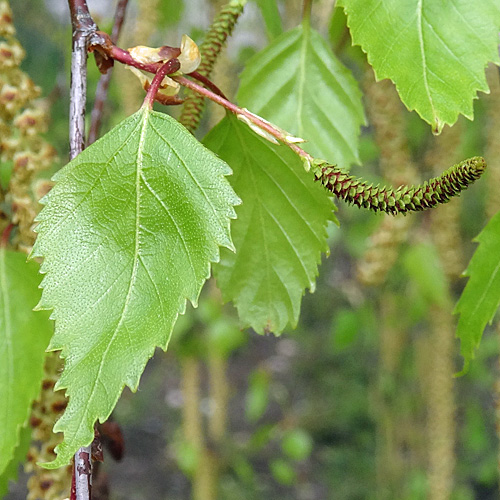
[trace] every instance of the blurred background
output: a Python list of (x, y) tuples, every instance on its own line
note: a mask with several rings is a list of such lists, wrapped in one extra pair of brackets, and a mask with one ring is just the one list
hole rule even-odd
[[(491, 95), (479, 94), (473, 122), (463, 119), (436, 138), (428, 125), (403, 107), (391, 82), (376, 82), (363, 53), (352, 45), (342, 11), (330, 0), (314, 1), (312, 25), (322, 33), (336, 55), (352, 70), (363, 92), (368, 124), (361, 133), (361, 164), (351, 169), (373, 182), (397, 184), (429, 179), (466, 157), (483, 154), (489, 163), (488, 177), (448, 204), (426, 213), (394, 218), (338, 204), (340, 227), (330, 227), (330, 256), (323, 259), (315, 293), (304, 295), (299, 326), (278, 338), (241, 330), (232, 304), (222, 305), (215, 282), (208, 282), (197, 310), (191, 308), (179, 322), (167, 353), (158, 351), (147, 367), (136, 395), (126, 389), (112, 416), (121, 428), (126, 446), (122, 459), (115, 462), (107, 451), (96, 478), (95, 498), (195, 500), (270, 499), (323, 500), (327, 499), (484, 500), (499, 498), (498, 391), (499, 340), (495, 324), (488, 329), (468, 375), (453, 378), (462, 368), (453, 307), (466, 281), (460, 277), (476, 246), (471, 241), (500, 207), (500, 90), (497, 68), (488, 68)], [(57, 150), (62, 166), (68, 156), (67, 120), (71, 34), (66, 0), (15, 0), (11, 2), (18, 37), (27, 54), (22, 67), (40, 87), (50, 109), (50, 125), (46, 138)], [(216, 10), (225, 3), (217, 0), (130, 0), (119, 46), (178, 44), (184, 32), (199, 43)], [(270, 40), (257, 1), (250, 1), (211, 79), (230, 97), (237, 91), (238, 75), (247, 60)], [(145, 94), (135, 76), (117, 65), (114, 71), (104, 118), (103, 133), (139, 108)], [(115, 2), (111, 0), (88, 0), (89, 6), (102, 31), (111, 32)], [(296, 26), (302, 17), (300, 0), (277, 1), (284, 30)], [(209, 104), (197, 135), (200, 139), (224, 114)], [(99, 74), (91, 57), (89, 67), (89, 114)], [(5, 498), (15, 500), (27, 497), (26, 474)], [(177, 117), (178, 109), (170, 108), (165, 110)]]

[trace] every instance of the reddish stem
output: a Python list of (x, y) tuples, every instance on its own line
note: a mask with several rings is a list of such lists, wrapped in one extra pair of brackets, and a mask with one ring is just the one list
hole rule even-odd
[(148, 72), (152, 73), (156, 73), (163, 63), (143, 63), (139, 62), (132, 58), (131, 54), (127, 51), (120, 48), (115, 45), (113, 45), (108, 48), (104, 47), (105, 51), (109, 57), (120, 62), (124, 64), (129, 65)]
[(8, 246), (10, 236), (11, 232), (14, 227), (14, 223), (9, 223), (2, 233), (1, 237), (0, 238), (0, 247), (5, 248)]
[(169, 60), (160, 67), (156, 73), (147, 91), (144, 101), (143, 106), (147, 106), (151, 109), (153, 106), (154, 100), (162, 82), (166, 75), (174, 73), (180, 69), (180, 62), (175, 58)]
[(247, 110), (232, 103), (223, 97), (220, 96), (182, 76), (172, 76), (172, 79), (184, 86), (202, 95), (235, 114), (244, 116), (253, 123), (287, 146), (298, 155), (310, 161), (315, 160), (312, 156), (294, 143), (287, 141), (284, 134), (267, 122)]
[(194, 78), (200, 82), (208, 88), (214, 93), (222, 97), (227, 100), (227, 98), (221, 90), (207, 77), (201, 74), (196, 71), (193, 72), (188, 74), (189, 77), (190, 75), (193, 79)]

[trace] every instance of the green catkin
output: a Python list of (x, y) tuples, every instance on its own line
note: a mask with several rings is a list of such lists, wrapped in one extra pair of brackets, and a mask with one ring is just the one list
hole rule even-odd
[(328, 190), (340, 199), (350, 204), (369, 209), (375, 212), (383, 212), (393, 215), (425, 210), (447, 202), (480, 177), (486, 168), (486, 161), (480, 157), (474, 157), (463, 161), (447, 170), (440, 176), (416, 186), (401, 186), (397, 189), (370, 185), (362, 179), (358, 178), (347, 173), (340, 168), (322, 161), (317, 161), (314, 167), (315, 178)]
[[(197, 70), (198, 73), (208, 78), (212, 71), (217, 58), (224, 47), (227, 39), (231, 34), (238, 19), (242, 12), (247, 0), (232, 0), (224, 6), (214, 20), (206, 35), (205, 39), (200, 46), (201, 62)], [(193, 132), (198, 128), (204, 107), (204, 97), (189, 91), (184, 103), (181, 115), (179, 120), (189, 131)]]

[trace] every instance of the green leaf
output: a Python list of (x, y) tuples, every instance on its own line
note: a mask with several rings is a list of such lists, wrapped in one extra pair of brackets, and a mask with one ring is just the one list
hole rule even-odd
[(299, 317), (301, 299), (306, 286), (313, 290), (322, 252), (328, 252), (326, 227), (329, 221), (335, 221), (333, 201), (327, 197), (319, 184), (313, 182), (313, 176), (306, 173), (299, 158), (286, 147), (273, 145), (253, 132), (245, 125), (231, 116), (224, 119), (206, 138), (206, 144), (230, 164), (234, 171), (231, 181), (235, 190), (244, 202), (237, 210), (238, 219), (232, 223), (232, 234), (237, 254), (222, 250), (220, 263), (213, 269), (225, 301), (231, 300), (235, 303), (244, 326), (250, 326), (260, 333), (265, 331), (279, 333), (290, 323), (295, 326)]
[(9, 185), (11, 176), (13, 171), (13, 167), (14, 165), (12, 161), (2, 161), (4, 162), (0, 162), (0, 185), (2, 189), (7, 190)]
[(457, 336), (461, 342), (461, 353), (465, 361), (463, 372), (467, 371), (469, 363), (473, 359), (487, 323), (491, 323), (500, 303), (500, 211), (491, 220), (475, 240), (480, 243), (463, 275), (470, 277), (455, 308), (455, 313), (460, 315), (457, 330)]
[(448, 304), (450, 299), (448, 289), (448, 284), (439, 255), (435, 246), (429, 243), (423, 243), (412, 246), (408, 249), (404, 258), (404, 264), (409, 277), (413, 282), (422, 298), (429, 304), (437, 305), (444, 307)]
[(256, 369), (252, 374), (249, 381), (249, 386), (246, 394), (245, 403), (245, 413), (246, 417), (250, 422), (254, 423), (262, 417), (269, 403), (270, 379), (270, 375), (265, 369)]
[(335, 350), (342, 350), (352, 344), (361, 329), (362, 317), (359, 310), (354, 310), (345, 308), (340, 310), (336, 313), (332, 329), (333, 339), (333, 343)]
[(158, 7), (154, 9), (157, 13), (158, 28), (172, 27), (178, 23), (182, 19), (185, 9), (185, 2), (182, 0), (159, 0)]
[(287, 431), (283, 437), (281, 445), (284, 453), (290, 458), (298, 461), (306, 459), (311, 454), (313, 447), (313, 441), (310, 435), (302, 429), (298, 428)]
[(293, 134), (309, 141), (304, 147), (313, 156), (326, 159), (345, 166), (360, 162), (358, 153), (360, 128), (365, 122), (360, 92), (356, 82), (348, 69), (335, 57), (321, 36), (306, 23), (285, 33), (252, 58), (241, 75), (241, 81), (238, 97), (239, 103)]
[(267, 34), (270, 40), (272, 40), (279, 36), (283, 33), (283, 28), (281, 18), (276, 0), (255, 0), (260, 10), (266, 26)]
[(12, 455), (12, 457), (3, 471), (0, 475), (0, 498), (3, 498), (7, 492), (9, 487), (9, 482), (17, 482), (19, 469), (20, 465), (26, 461), (26, 457), (28, 453), (31, 441), (32, 430), (30, 426), (28, 425), (20, 429), (19, 443), (16, 447)]
[(473, 101), (478, 91), (489, 92), (485, 76), (485, 66), (490, 62), (500, 63), (498, 51), (498, 34), (500, 27), (500, 3), (496, 0), (484, 0), (480, 2), (454, 1), (390, 0), (383, 2), (376, 0), (339, 0), (339, 4), (345, 8), (353, 41), (365, 51), (378, 79), (389, 78), (395, 83), (402, 100), (409, 110), (414, 110), (439, 133), (445, 124), (454, 124), (460, 114), (473, 118)]
[(219, 244), (232, 249), (229, 227), (238, 199), (223, 176), (232, 173), (227, 165), (206, 149), (172, 117), (143, 108), (125, 120), (66, 166), (55, 177), (56, 185), (43, 201), (46, 205), (39, 216), (38, 237), (32, 254), (44, 257), (41, 308), (54, 310), (51, 317), (56, 320), (56, 331), (50, 345), (50, 350), (61, 350), (66, 367), (56, 388), (65, 388), (70, 401), (66, 411), (53, 430), (64, 433), (64, 442), (57, 447), (58, 457), (49, 467), (65, 465), (76, 450), (92, 441), (94, 422), (107, 420), (125, 384), (135, 391), (145, 365), (157, 346), (166, 349), (177, 315), (184, 313), (187, 299), (196, 305), (201, 288), (210, 272), (210, 263), (219, 260)]
[(287, 461), (283, 459), (279, 458), (271, 461), (269, 465), (271, 473), (274, 479), (280, 483), (287, 486), (291, 486), (296, 480), (296, 474), (294, 469), (292, 465)]
[(31, 403), (38, 395), (43, 374), (43, 365), (46, 348), (52, 333), (52, 326), (47, 314), (40, 314), (32, 311), (40, 297), (38, 267), (35, 263), (26, 263), (26, 254), (9, 251), (2, 248), (0, 252), (0, 427), (0, 475), (5, 470), (20, 442), (20, 431), (27, 421), (31, 410)]

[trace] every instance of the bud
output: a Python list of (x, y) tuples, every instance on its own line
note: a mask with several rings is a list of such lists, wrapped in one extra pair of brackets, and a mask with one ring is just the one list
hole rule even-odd
[(180, 71), (183, 73), (191, 73), (197, 69), (201, 61), (201, 57), (199, 49), (195, 42), (188, 36), (185, 33), (182, 37), (181, 46), (180, 48), (181, 52), (178, 59), (181, 64)]

